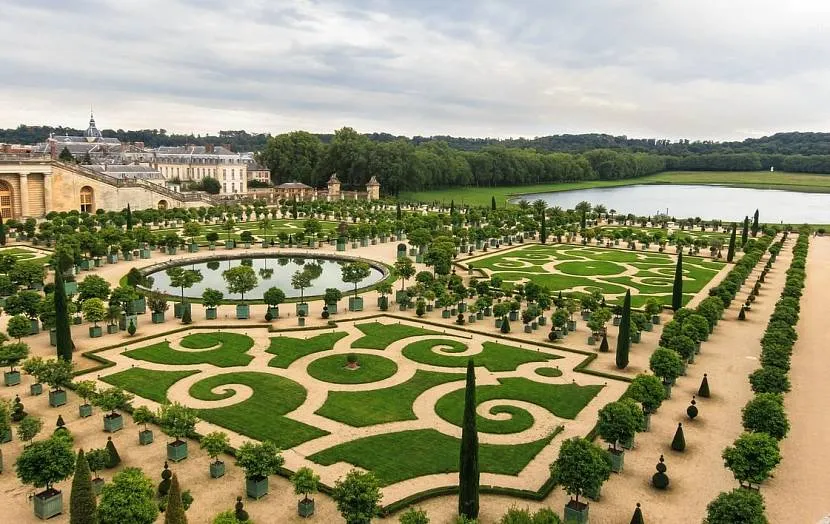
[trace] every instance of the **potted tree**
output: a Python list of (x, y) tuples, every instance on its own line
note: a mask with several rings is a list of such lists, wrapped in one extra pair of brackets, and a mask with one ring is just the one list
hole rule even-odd
[(244, 302), (244, 294), (254, 289), (257, 285), (258, 281), (255, 271), (250, 267), (245, 264), (225, 270), (222, 275), (226, 282), (229, 293), (240, 294), (243, 303), (236, 305), (236, 315), (237, 319), (246, 319), (250, 318), (250, 306)]
[(222, 292), (208, 287), (202, 294), (202, 302), (205, 307), (205, 311), (206, 319), (211, 320), (215, 320), (217, 317), (217, 308), (224, 296)]
[(193, 434), (198, 419), (194, 410), (176, 402), (164, 404), (160, 409), (157, 417), (162, 430), (167, 435), (174, 438), (174, 441), (167, 444), (167, 457), (169, 461), (177, 462), (186, 459), (188, 455), (187, 441), (181, 440)]
[(595, 445), (583, 438), (575, 437), (562, 443), (558, 457), (551, 467), (551, 477), (555, 484), (563, 487), (571, 499), (565, 506), (564, 515), (566, 521), (570, 522), (587, 523), (589, 504), (579, 501), (579, 497), (592, 493), (598, 493), (603, 483), (609, 478), (611, 471), (611, 465), (609, 455)]
[(103, 301), (99, 298), (91, 298), (86, 300), (82, 304), (82, 310), (84, 318), (88, 321), (93, 322), (93, 326), (89, 327), (89, 336), (92, 338), (98, 338), (102, 336), (102, 328), (96, 324), (106, 318), (106, 309)]
[(313, 470), (307, 467), (302, 467), (297, 470), (291, 478), (294, 488), (295, 495), (302, 495), (303, 499), (298, 502), (298, 512), (299, 516), (306, 518), (314, 515), (315, 505), (314, 500), (308, 496), (317, 492), (320, 478)]
[(338, 303), (342, 298), (342, 293), (339, 289), (335, 288), (326, 288), (324, 295), (324, 304), (330, 316), (338, 313), (337, 307)]
[(92, 415), (92, 405), (88, 402), (95, 397), (97, 389), (96, 382), (92, 380), (83, 380), (85, 381), (80, 381), (75, 384), (75, 391), (81, 398), (83, 402), (79, 407), (79, 416), (82, 418), (86, 418)]
[(247, 442), (240, 446), (236, 454), (237, 460), (235, 464), (245, 470), (246, 486), (246, 493), (249, 498), (258, 499), (268, 494), (268, 476), (277, 473), (285, 461), (278, 447), (271, 440), (260, 443)]
[[(11, 408), (10, 403), (3, 399), (0, 399), (0, 444), (6, 443), (12, 441), (11, 418)], [(2, 472), (2, 456), (0, 453), (0, 472)]]
[[(376, 288), (380, 296), (377, 299), (377, 304), (378, 308), (382, 311), (388, 311), (389, 300), (388, 296), (392, 291), (392, 285), (388, 282), (384, 281), (379, 284)], [(429, 304), (430, 308), (431, 311), (431, 304)], [(434, 299), (434, 292), (433, 295), (433, 301)]]
[(397, 292), (396, 301), (400, 301), (400, 297), (404, 290), (406, 281), (416, 274), (416, 270), (411, 259), (406, 256), (399, 256), (394, 265), (394, 269), (395, 275), (401, 279), (401, 289)]
[(272, 320), (279, 318), (279, 305), (285, 301), (286, 297), (284, 292), (280, 288), (274, 287), (270, 287), (263, 295), (263, 299), (268, 307), (267, 313), (269, 313)]
[(139, 406), (133, 410), (132, 416), (135, 423), (143, 425), (143, 429), (139, 430), (138, 436), (139, 444), (142, 445), (146, 445), (151, 444), (154, 440), (154, 435), (152, 430), (148, 429), (148, 424), (154, 422), (155, 422), (155, 414), (146, 406)]
[(662, 383), (665, 391), (665, 398), (671, 398), (671, 387), (678, 376), (682, 375), (683, 369), (683, 362), (680, 356), (674, 351), (666, 348), (658, 347), (652, 354), (649, 361), (650, 368), (654, 374), (662, 379)]
[(73, 367), (73, 363), (59, 358), (58, 359), (46, 361), (42, 370), (42, 376), (44, 383), (50, 386), (49, 397), (49, 405), (52, 407), (58, 407), (66, 404), (67, 400), (67, 394), (64, 388), (71, 382)]
[(660, 314), (662, 310), (662, 303), (657, 299), (652, 297), (647, 299), (644, 305), (645, 314), (649, 316), (652, 324), (656, 325), (660, 324)]
[(90, 469), (94, 476), (92, 482), (93, 492), (97, 495), (99, 495), (103, 489), (104, 483), (104, 479), (100, 478), (98, 472), (106, 468), (110, 458), (110, 453), (106, 448), (90, 449), (86, 454), (86, 458)]
[(185, 298), (184, 294), (186, 289), (203, 280), (203, 276), (201, 271), (193, 269), (185, 269), (181, 267), (173, 267), (166, 270), (171, 286), (180, 288), (181, 293), (180, 298), (180, 302), (174, 305), (174, 318), (183, 318), (185, 314), (185, 310), (190, 310), (190, 304)]
[(212, 460), (209, 467), (211, 478), (219, 478), (225, 475), (225, 463), (217, 458), (227, 451), (230, 445), (228, 435), (224, 432), (218, 431), (206, 434), (201, 439), (200, 444), (200, 448), (205, 450)]
[(358, 285), (372, 273), (370, 267), (366, 262), (356, 261), (342, 266), (342, 281), (354, 284), (354, 296), (349, 298), (349, 310), (354, 312), (363, 310), (363, 300), (357, 293)]
[(123, 311), (120, 305), (115, 303), (111, 303), (106, 307), (105, 319), (107, 322), (107, 334), (116, 334), (119, 330), (119, 320), (124, 316)]
[(24, 448), (16, 461), (16, 469), (18, 477), (24, 484), (30, 484), (37, 488), (45, 488), (41, 492), (34, 494), (34, 512), (37, 517), (44, 520), (59, 514), (63, 511), (62, 498), (62, 492), (54, 488), (53, 485), (68, 478), (74, 471), (75, 454), (69, 439), (57, 435), (47, 439), (36, 442)]
[(21, 380), (20, 372), (14, 368), (18, 363), (26, 358), (29, 354), (29, 346), (21, 342), (15, 343), (2, 343), (0, 346), (0, 366), (9, 367), (9, 371), (4, 372), (4, 382), (6, 386), (10, 386), (19, 385)]
[(118, 387), (112, 387), (98, 392), (93, 399), (93, 404), (107, 412), (103, 417), (104, 427), (104, 431), (112, 433), (123, 429), (123, 416), (117, 411), (132, 402), (133, 396), (122, 389)]
[(147, 303), (152, 313), (151, 317), (152, 323), (163, 323), (165, 320), (165, 312), (170, 308), (166, 298), (162, 295), (155, 293), (152, 294), (148, 294), (147, 299)]
[(628, 391), (630, 398), (641, 403), (644, 417), (643, 427), (646, 432), (650, 429), (650, 421), (651, 415), (659, 408), (666, 396), (666, 392), (660, 379), (654, 375), (640, 374), (635, 377), (630, 386)]
[(45, 363), (41, 357), (30, 357), (24, 361), (21, 367), (22, 370), (34, 378), (35, 382), (30, 385), (30, 393), (33, 397), (42, 394), (43, 388), (42, 382), (43, 378), (43, 371)]
[(643, 416), (640, 410), (632, 410), (629, 402), (623, 400), (610, 403), (599, 410), (597, 429), (601, 438), (609, 444), (608, 453), (611, 460), (611, 470), (618, 473), (622, 471), (624, 463), (624, 450), (616, 448), (619, 443), (633, 442), (634, 434), (643, 427)]
[(312, 284), (312, 274), (304, 268), (305, 269), (297, 270), (292, 276), (291, 283), (293, 288), (300, 291), (300, 300), (296, 305), (296, 314), (299, 316), (308, 316), (308, 305), (304, 300), (304, 289)]

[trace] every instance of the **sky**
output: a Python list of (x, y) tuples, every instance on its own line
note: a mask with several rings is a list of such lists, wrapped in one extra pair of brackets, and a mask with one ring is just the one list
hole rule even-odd
[(326, 133), (347, 125), (361, 132), (385, 132), (409, 136), (530, 137), (554, 134), (599, 132), (632, 137), (729, 140), (763, 136), (782, 131), (827, 131), (830, 126), (830, 38), (830, 2), (824, 0), (232, 0), (0, 0), (0, 127), (42, 124), (85, 128), (91, 106), (101, 129), (163, 128), (171, 132), (204, 134), (233, 129), (276, 134), (298, 129)]

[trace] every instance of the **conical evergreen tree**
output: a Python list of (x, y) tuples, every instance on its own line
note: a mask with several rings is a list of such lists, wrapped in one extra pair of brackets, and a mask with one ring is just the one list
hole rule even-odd
[(396, 219), (400, 221), (401, 219), (402, 221), (402, 212), (401, 207), (399, 201), (396, 206)]
[(191, 324), (192, 322), (192, 317), (190, 307), (185, 307), (183, 311), (182, 317), (181, 322), (182, 320), (182, 324)]
[(609, 344), (607, 340), (607, 336), (604, 334), (601, 342), (599, 347), (599, 351), (602, 352), (609, 352)]
[(672, 308), (676, 311), (682, 307), (683, 291), (683, 282), (682, 278), (683, 274), (682, 265), (682, 250), (678, 254), (674, 279), (672, 297)]
[(744, 219), (741, 240), (741, 245), (742, 247), (746, 244), (748, 240), (749, 228), (749, 217), (747, 216), (746, 215)]
[(450, 216), (454, 215), (455, 211), (454, 203), (454, 199), (451, 200), (450, 211)]
[(624, 369), (628, 366), (629, 360), (629, 355), (631, 340), (630, 330), (631, 318), (631, 301), (630, 290), (627, 290), (624, 300), (622, 313), (622, 317), (620, 323), (617, 341), (616, 352), (616, 365), (618, 369)]
[(700, 387), (699, 386), (698, 396), (705, 398), (710, 398), (710, 393), (707, 374), (704, 374)]
[(744, 305), (742, 305), (740, 311), (739, 310), (738, 320), (742, 320), (740, 321), (746, 320), (746, 310)]
[(182, 501), (182, 495), (177, 476), (173, 474), (171, 482), (165, 514), (164, 524), (187, 524), (187, 519)]
[(2, 216), (0, 216), (0, 245), (1, 245), (5, 246), (7, 241), (6, 236), (6, 227), (4, 223), (3, 224)]
[(67, 146), (65, 146), (62, 150), (58, 157), (59, 160), (63, 162), (74, 162), (74, 157), (70, 151), (69, 151)]
[(501, 329), (500, 327), (501, 333), (505, 334), (510, 332), (510, 327), (509, 320), (507, 316), (504, 316), (502, 320)]
[(753, 217), (753, 221), (751, 229), (753, 238), (754, 237), (758, 235), (757, 234), (760, 228), (759, 221), (759, 211), (760, 210), (756, 209)]
[(56, 349), (58, 357), (67, 361), (71, 361), (74, 348), (74, 343), (72, 342), (69, 321), (69, 316), (67, 308), (67, 299), (64, 284), (63, 272), (65, 268), (59, 266), (55, 270), (55, 289), (54, 293), (55, 315), (56, 343)]
[(644, 524), (644, 520), (641, 508), (640, 503), (636, 503), (636, 508), (632, 517), (630, 524)]
[(548, 233), (546, 223), (546, 216), (543, 210), (541, 215), (540, 236), (541, 243), (544, 244), (546, 243)]
[(682, 423), (678, 423), (677, 429), (671, 444), (671, 449), (675, 451), (682, 452), (684, 451), (686, 446), (684, 434), (682, 427)]
[(491, 196), (491, 208), (492, 210), (496, 210), (496, 201), (494, 196)]
[(76, 465), (71, 487), (70, 506), (70, 524), (97, 524), (96, 501), (92, 486), (90, 470), (83, 450), (80, 450), (77, 456)]
[(585, 230), (587, 221), (586, 219), (586, 215), (585, 211), (583, 211), (581, 216), (580, 223), (580, 229), (581, 231)]
[(732, 230), (729, 243), (727, 257), (727, 262), (732, 262), (735, 254), (736, 242), (736, 226), (737, 225), (733, 224)]
[(106, 465), (107, 469), (115, 468), (119, 465), (121, 461), (120, 456), (113, 442), (111, 437), (108, 437), (106, 449), (109, 453), (109, 460)]
[(474, 363), (471, 358), (468, 362), (466, 380), (464, 413), (462, 427), (462, 436), (459, 469), (459, 496), (458, 513), (470, 519), (477, 519), (479, 511), (479, 484), (480, 478), (478, 454), (478, 440), (476, 424), (476, 415), (475, 374)]
[(132, 220), (132, 214), (130, 206), (129, 202), (126, 211), (126, 229), (128, 230), (132, 230), (133, 225)]

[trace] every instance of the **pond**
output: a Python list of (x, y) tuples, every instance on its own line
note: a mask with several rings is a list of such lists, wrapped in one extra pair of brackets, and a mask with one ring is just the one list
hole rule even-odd
[(830, 194), (797, 192), (777, 190), (741, 188), (707, 185), (634, 185), (628, 186), (521, 195), (511, 201), (515, 203), (523, 198), (528, 201), (543, 200), (550, 206), (559, 206), (564, 209), (573, 209), (580, 201), (587, 201), (593, 205), (602, 204), (621, 213), (648, 216), (661, 212), (679, 218), (720, 219), (730, 221), (741, 221), (747, 215), (751, 217), (757, 207), (761, 222), (799, 224), (803, 223), (830, 224)]
[[(266, 257), (201, 261), (194, 264), (187, 264), (180, 266), (186, 269), (195, 269), (200, 271), (203, 277), (202, 281), (185, 290), (185, 297), (200, 298), (205, 289), (212, 288), (223, 292), (226, 299), (240, 299), (239, 295), (232, 295), (228, 293), (225, 281), (222, 276), (223, 271), (244, 263), (250, 265), (256, 273), (258, 281), (257, 286), (245, 295), (245, 300), (260, 300), (267, 289), (274, 287), (281, 289), (288, 298), (300, 297), (300, 291), (292, 287), (291, 279), (296, 270), (301, 270), (308, 264), (318, 264), (321, 268), (320, 276), (313, 280), (311, 286), (304, 289), (304, 297), (324, 294), (326, 288), (337, 288), (344, 292), (344, 296), (354, 289), (354, 285), (342, 281), (341, 267), (350, 261), (345, 260), (321, 258), (290, 257)], [(149, 274), (153, 279), (153, 289), (174, 296), (180, 296), (182, 289), (172, 287), (168, 276), (163, 269)], [(370, 276), (358, 284), (360, 289), (376, 284), (384, 278), (384, 274), (378, 267), (371, 267)]]

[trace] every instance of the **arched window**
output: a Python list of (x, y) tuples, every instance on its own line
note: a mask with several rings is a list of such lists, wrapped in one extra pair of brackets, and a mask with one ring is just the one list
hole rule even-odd
[(90, 213), (94, 212), (94, 194), (93, 189), (89, 186), (84, 186), (80, 192), (80, 211), (83, 212)]
[(13, 218), (13, 196), (11, 187), (6, 181), (0, 181), (0, 215), (5, 219)]
[(160, 200), (157, 205), (158, 210), (165, 210), (168, 208), (168, 204), (166, 200)]

